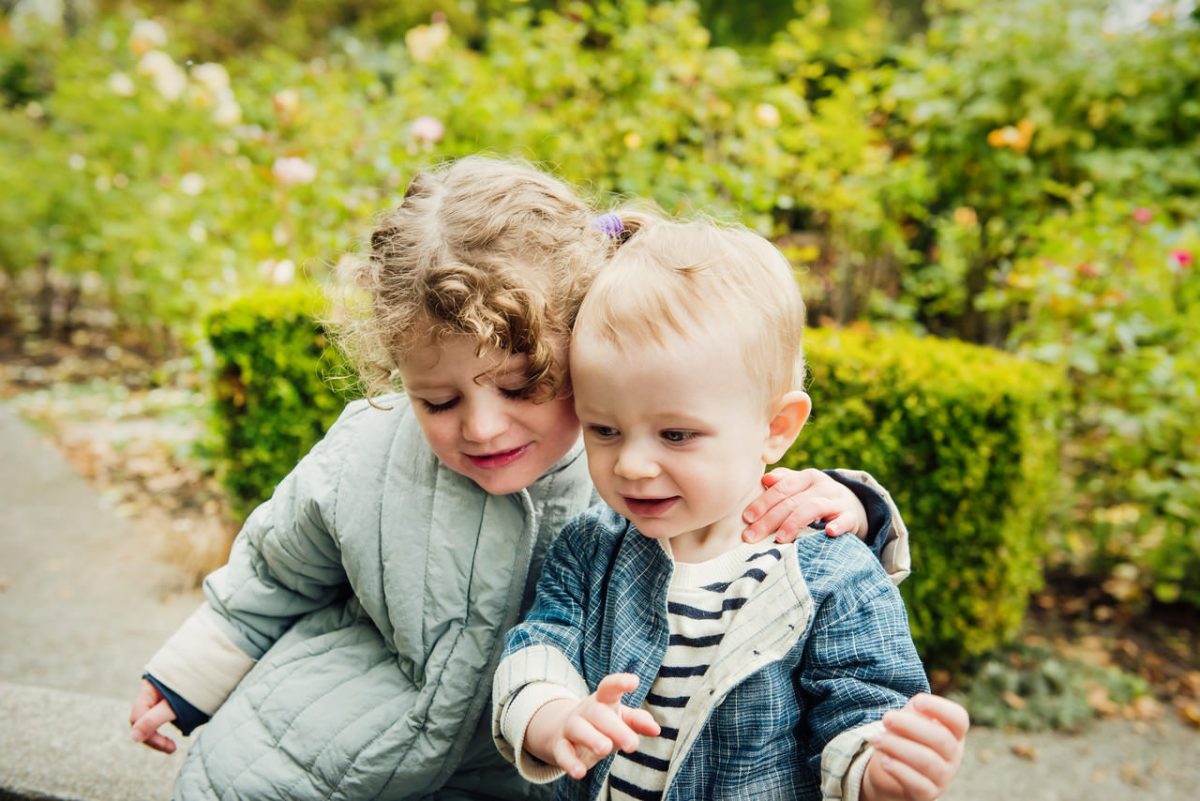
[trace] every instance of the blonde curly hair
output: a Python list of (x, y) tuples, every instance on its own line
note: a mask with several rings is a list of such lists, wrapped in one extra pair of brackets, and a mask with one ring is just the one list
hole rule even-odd
[(471, 155), (416, 175), (399, 206), (383, 214), (371, 236), (368, 257), (352, 261), (343, 278), (358, 289), (359, 306), (336, 303), (335, 326), (340, 344), (355, 363), (368, 398), (398, 386), (397, 367), (412, 350), (453, 334), (474, 337), (480, 354), (487, 348), (528, 358), (526, 394), (537, 401), (551, 398), (563, 391), (567, 378), (562, 356), (580, 302), (595, 273), (620, 241), (594, 225), (594, 212), (566, 183), (525, 163)]

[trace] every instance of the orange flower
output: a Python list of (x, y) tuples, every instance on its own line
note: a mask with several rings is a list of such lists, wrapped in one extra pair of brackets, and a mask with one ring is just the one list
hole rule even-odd
[(998, 149), (1008, 147), (1017, 152), (1024, 153), (1029, 147), (1035, 128), (1034, 123), (1027, 118), (1018, 121), (1017, 126), (1006, 126), (1002, 128), (993, 129), (987, 136), (988, 145)]

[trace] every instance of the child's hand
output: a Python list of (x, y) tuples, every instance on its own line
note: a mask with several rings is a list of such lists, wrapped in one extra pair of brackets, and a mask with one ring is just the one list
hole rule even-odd
[(957, 771), (962, 757), (965, 736), (969, 727), (968, 713), (962, 706), (945, 698), (924, 693), (913, 697), (903, 709), (890, 711), (882, 719), (887, 730), (873, 741), (876, 752), (872, 755), (863, 778), (861, 797), (864, 801), (932, 801), (943, 794)]
[(792, 541), (816, 520), (824, 520), (826, 534), (836, 537), (844, 533), (851, 533), (864, 538), (869, 530), (865, 508), (851, 490), (820, 470), (812, 469), (796, 471), (785, 468), (778, 468), (763, 476), (762, 483), (765, 490), (745, 511), (743, 518), (749, 525), (743, 535), (745, 542), (757, 542), (777, 531), (776, 541), (784, 543)]
[(134, 701), (130, 718), (133, 740), (165, 753), (173, 753), (176, 749), (175, 741), (157, 731), (160, 727), (176, 718), (176, 714), (154, 684), (142, 678), (140, 690)]
[(540, 708), (528, 725), (525, 741), (525, 749), (544, 761), (555, 764), (575, 780), (583, 779), (588, 770), (617, 748), (629, 753), (637, 750), (640, 735), (657, 736), (661, 729), (646, 710), (628, 708), (620, 703), (623, 695), (638, 688), (638, 679), (634, 674), (623, 673), (606, 676), (592, 695), (578, 703), (568, 700), (553, 701)]

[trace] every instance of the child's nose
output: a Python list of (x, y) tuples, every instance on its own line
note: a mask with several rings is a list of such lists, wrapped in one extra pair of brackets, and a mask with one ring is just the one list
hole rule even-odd
[(654, 478), (660, 473), (659, 466), (652, 456), (643, 449), (636, 446), (625, 446), (620, 452), (614, 470), (619, 477), (628, 480), (640, 480)]
[(471, 403), (468, 407), (462, 423), (462, 436), (469, 441), (479, 443), (487, 443), (504, 433), (507, 427), (507, 418), (498, 406), (485, 401)]

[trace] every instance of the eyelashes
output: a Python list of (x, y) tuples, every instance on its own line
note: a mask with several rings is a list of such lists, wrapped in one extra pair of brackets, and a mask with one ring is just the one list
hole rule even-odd
[[(436, 414), (448, 411), (456, 406), (460, 400), (459, 396), (440, 403), (434, 403), (427, 400), (421, 399), (421, 403), (425, 411), (430, 414)], [(524, 400), (528, 398), (529, 389), (525, 387), (518, 389), (511, 389), (497, 388), (497, 390), (502, 397), (509, 400)]]
[[(659, 437), (668, 444), (679, 445), (687, 443), (697, 438), (700, 434), (696, 431), (673, 429), (668, 429), (659, 433)], [(593, 436), (601, 440), (610, 440), (620, 436), (620, 431), (610, 426), (596, 425), (589, 425), (588, 429)]]

